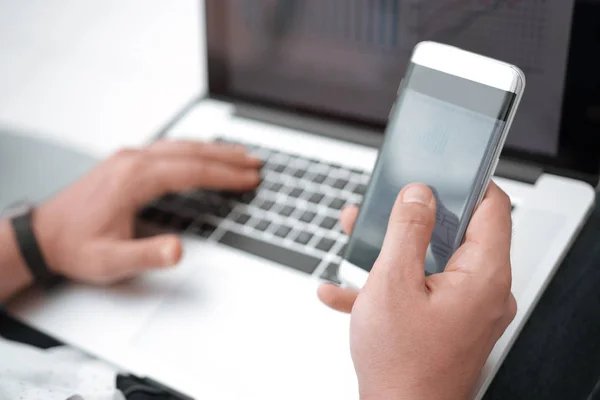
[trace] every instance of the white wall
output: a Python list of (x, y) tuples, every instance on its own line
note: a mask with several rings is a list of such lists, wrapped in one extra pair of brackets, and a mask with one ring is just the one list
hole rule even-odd
[(67, 141), (78, 147), (104, 153), (123, 145), (134, 145), (142, 142), (154, 132), (188, 100), (206, 88), (200, 46), (204, 44), (199, 35), (203, 32), (203, 4), (195, 0), (0, 0), (0, 126)]

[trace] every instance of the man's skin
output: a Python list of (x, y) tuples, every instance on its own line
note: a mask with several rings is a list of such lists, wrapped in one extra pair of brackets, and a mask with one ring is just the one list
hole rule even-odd
[[(351, 352), (358, 378), (361, 399), (453, 399), (467, 399), (493, 346), (516, 314), (516, 303), (510, 292), (511, 280), (510, 251), (511, 229), (511, 211), (509, 198), (492, 182), (468, 229), (465, 242), (453, 257), (444, 273), (427, 277), (423, 273), (426, 250), (435, 224), (435, 200), (430, 188), (421, 184), (408, 185), (399, 195), (391, 215), (383, 248), (364, 288), (359, 292), (326, 284), (319, 289), (319, 298), (331, 308), (351, 314)], [(34, 214), (34, 228), (48, 264), (56, 273), (78, 282), (101, 285), (108, 285), (137, 275), (151, 268), (167, 268), (175, 266), (182, 257), (182, 243), (176, 235), (164, 235), (140, 239), (134, 237), (136, 211), (145, 204), (161, 195), (200, 187), (227, 190), (249, 190), (259, 184), (261, 162), (247, 155), (242, 147), (179, 141), (161, 141), (141, 149), (121, 151), (102, 163), (77, 183), (39, 207)], [(4, 302), (32, 283), (32, 278), (21, 259), (9, 221), (0, 221), (0, 302)], [(351, 231), (358, 212), (357, 207), (349, 207), (342, 213), (342, 226), (347, 234)]]

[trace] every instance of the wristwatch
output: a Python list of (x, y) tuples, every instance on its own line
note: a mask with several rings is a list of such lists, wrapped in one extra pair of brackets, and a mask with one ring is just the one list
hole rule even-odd
[(17, 242), (21, 255), (33, 277), (36, 282), (46, 287), (52, 286), (56, 283), (58, 276), (52, 273), (46, 262), (34, 232), (32, 220), (33, 220), (34, 206), (26, 201), (21, 201), (10, 206), (2, 212), (2, 217), (10, 220)]

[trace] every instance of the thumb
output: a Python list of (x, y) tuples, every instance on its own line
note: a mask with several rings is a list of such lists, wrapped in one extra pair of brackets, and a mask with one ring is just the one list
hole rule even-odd
[(112, 243), (105, 253), (106, 261), (111, 267), (117, 277), (128, 277), (147, 270), (157, 268), (169, 267), (178, 263), (181, 258), (182, 252), (182, 245), (180, 239), (175, 235), (162, 235), (153, 237), (119, 242)]
[(392, 287), (409, 284), (417, 287), (424, 284), (424, 266), (426, 254), (435, 223), (435, 215), (436, 205), (434, 195), (428, 186), (421, 184), (412, 184), (405, 187), (398, 196), (391, 213), (385, 238), (380, 254), (371, 272), (369, 280), (380, 280), (380, 283), (388, 285), (392, 283)]

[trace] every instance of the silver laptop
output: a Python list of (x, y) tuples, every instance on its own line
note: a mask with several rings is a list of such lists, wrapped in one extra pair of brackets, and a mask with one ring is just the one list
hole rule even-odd
[(357, 387), (348, 348), (348, 316), (328, 310), (316, 300), (315, 290), (322, 281), (338, 282), (336, 273), (346, 241), (338, 222), (340, 211), (346, 204), (361, 204), (389, 111), (413, 46), (424, 38), (445, 42), (519, 65), (527, 73), (528, 87), (494, 180), (509, 194), (514, 204), (513, 291), (519, 305), (519, 314), (492, 352), (473, 396), (480, 399), (587, 217), (594, 202), (600, 158), (597, 109), (599, 80), (589, 62), (592, 31), (599, 28), (599, 6), (581, 1), (486, 2), (454, 11), (443, 2), (283, 0), (207, 0), (205, 6), (209, 93), (175, 119), (164, 137), (242, 143), (264, 161), (264, 181), (255, 193), (229, 193), (200, 190), (167, 195), (145, 208), (139, 216), (147, 222), (183, 233), (186, 255), (178, 269), (154, 273), (110, 290), (68, 286), (51, 293), (29, 292), (12, 305), (12, 311), (34, 326), (134, 373), (151, 377), (196, 398), (227, 399), (357, 399)]

